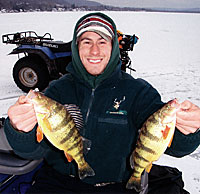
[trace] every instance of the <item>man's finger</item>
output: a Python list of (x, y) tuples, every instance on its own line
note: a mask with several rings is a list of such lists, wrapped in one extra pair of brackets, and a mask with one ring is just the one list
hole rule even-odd
[(187, 100), (186, 100), (180, 104), (180, 109), (185, 110), (187, 110), (191, 108), (192, 106), (191, 102)]
[(16, 126), (19, 131), (28, 132), (32, 130), (37, 123), (37, 121), (35, 117), (30, 117), (32, 118), (29, 118), (25, 120), (24, 121), (17, 124)]
[(27, 102), (26, 97), (27, 96), (20, 96), (18, 100), (19, 105), (20, 104), (23, 104)]
[(33, 105), (29, 104), (22, 104), (20, 105), (16, 105), (12, 106), (12, 107), (11, 111), (9, 108), (8, 112), (9, 111), (8, 115), (13, 115), (13, 114), (17, 116), (18, 115), (24, 114), (29, 112), (30, 111), (34, 112)]
[(183, 125), (179, 124), (176, 124), (176, 126), (180, 131), (186, 135), (190, 133), (195, 133), (197, 129), (196, 127), (192, 126)]
[(179, 131), (186, 135), (191, 134), (189, 133), (193, 133), (189, 130), (190, 131), (186, 130), (185, 126), (183, 127), (177, 124), (176, 127)]
[(195, 110), (187, 109), (189, 110), (182, 110), (184, 109), (180, 110), (176, 112), (176, 116), (182, 119), (183, 120), (191, 120), (192, 121), (196, 119), (196, 116), (197, 114)]
[(182, 118), (184, 117), (177, 117), (176, 120), (176, 124), (189, 127), (196, 128), (196, 129), (200, 127), (200, 121), (196, 120), (187, 120)]

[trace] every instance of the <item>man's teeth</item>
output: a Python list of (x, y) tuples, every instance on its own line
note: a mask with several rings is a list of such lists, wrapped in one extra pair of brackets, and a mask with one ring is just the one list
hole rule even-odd
[(100, 59), (96, 60), (94, 60), (90, 59), (89, 62), (95, 63), (99, 63), (101, 60)]

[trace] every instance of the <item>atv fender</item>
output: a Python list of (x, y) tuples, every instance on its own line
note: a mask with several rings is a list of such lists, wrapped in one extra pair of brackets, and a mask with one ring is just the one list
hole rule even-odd
[(52, 52), (50, 48), (37, 45), (21, 45), (17, 47), (18, 48), (13, 49), (13, 51), (8, 55), (13, 54), (26, 53), (35, 54), (39, 56), (48, 64), (49, 64), (49, 60), (52, 61), (58, 58), (66, 57), (71, 56), (71, 52)]

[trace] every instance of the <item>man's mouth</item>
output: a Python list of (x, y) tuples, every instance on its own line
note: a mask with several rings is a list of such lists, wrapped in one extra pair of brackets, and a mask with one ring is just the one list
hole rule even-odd
[(99, 59), (90, 59), (88, 60), (91, 64), (92, 63), (96, 64), (101, 62), (103, 60)]

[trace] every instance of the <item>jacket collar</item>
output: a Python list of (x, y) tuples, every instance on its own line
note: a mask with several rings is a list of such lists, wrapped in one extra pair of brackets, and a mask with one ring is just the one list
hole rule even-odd
[[(117, 84), (121, 78), (122, 77), (121, 68), (121, 61), (120, 61), (114, 72), (107, 78), (97, 85), (95, 88), (106, 87), (111, 87)], [(72, 64), (73, 63), (69, 63), (66, 68), (67, 72), (69, 72), (76, 80), (77, 81), (85, 85), (90, 88), (92, 88), (90, 84), (86, 81), (85, 80), (80, 78), (80, 77), (75, 70)]]

